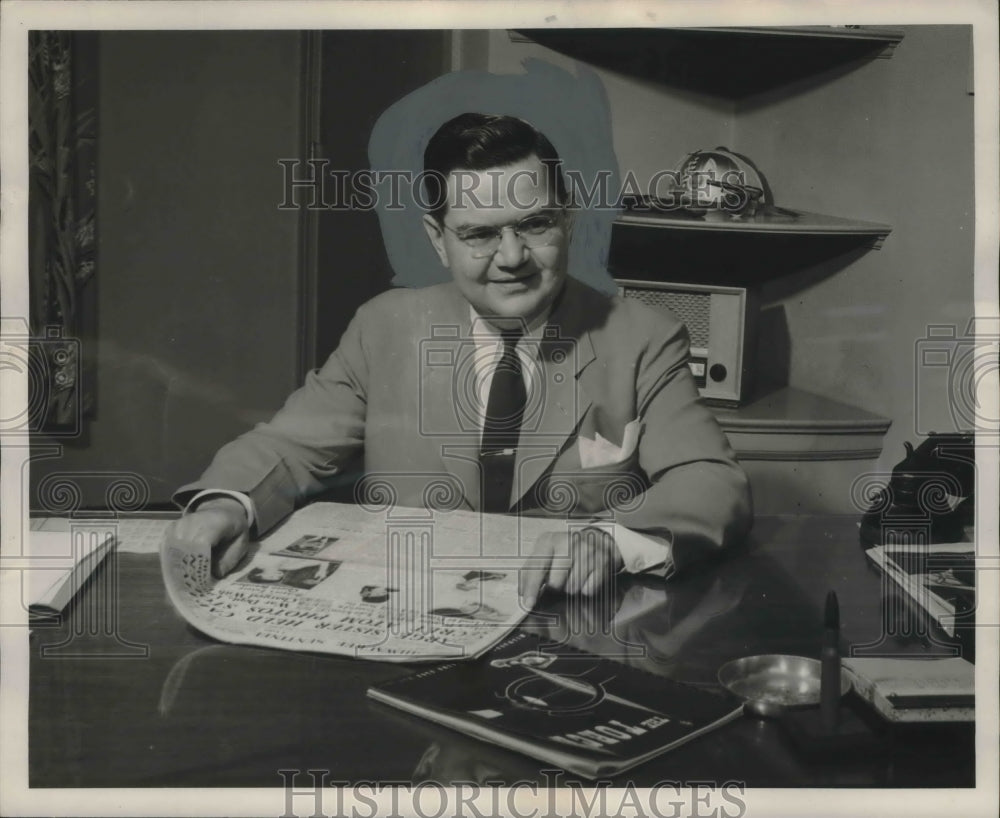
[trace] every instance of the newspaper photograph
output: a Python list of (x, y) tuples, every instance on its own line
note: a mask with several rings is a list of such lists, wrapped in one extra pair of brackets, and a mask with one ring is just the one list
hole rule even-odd
[[(241, 567), (220, 581), (212, 576), (210, 554), (190, 551), (167, 537), (161, 551), (163, 575), (170, 599), (178, 612), (195, 628), (223, 642), (336, 654), (391, 661), (412, 661), (472, 658), (483, 653), (510, 632), (526, 615), (518, 596), (518, 571), (540, 533), (566, 524), (549, 520), (412, 509), (373, 511), (350, 504), (318, 503), (299, 510), (280, 528), (262, 540)], [(483, 542), (489, 542), (489, 555), (483, 555)]]

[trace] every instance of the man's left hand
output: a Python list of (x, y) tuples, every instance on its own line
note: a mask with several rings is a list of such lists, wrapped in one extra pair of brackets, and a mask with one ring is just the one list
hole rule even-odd
[(594, 595), (603, 587), (609, 586), (614, 576), (623, 566), (623, 559), (611, 534), (595, 527), (544, 533), (536, 542), (531, 556), (520, 572), (519, 589), (522, 603), (526, 609), (532, 608), (544, 586), (567, 594)]

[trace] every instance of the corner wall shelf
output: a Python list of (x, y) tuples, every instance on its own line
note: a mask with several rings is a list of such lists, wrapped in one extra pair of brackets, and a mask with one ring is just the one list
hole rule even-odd
[[(583, 62), (628, 77), (726, 101), (735, 112), (810, 92), (880, 58), (890, 57), (905, 35), (903, 29), (851, 26), (836, 27), (802, 26), (798, 27), (727, 28), (533, 29), (509, 33), (512, 41), (537, 44)], [(754, 217), (737, 219), (718, 214), (690, 215), (683, 211), (628, 210), (613, 222), (608, 267), (614, 279), (751, 287), (825, 263), (831, 273), (881, 245), (892, 229), (888, 225), (771, 207)], [(758, 396), (739, 408), (712, 408), (739, 457), (747, 463), (757, 507), (775, 513), (792, 510), (855, 511), (850, 489), (865, 461), (878, 460), (891, 421), (870, 411), (787, 386)]]
[(891, 227), (883, 224), (830, 216), (803, 211), (785, 211), (784, 213), (766, 212), (750, 217), (739, 218), (727, 216), (713, 217), (709, 214), (689, 217), (640, 211), (630, 211), (623, 214), (617, 221), (624, 224), (642, 225), (667, 229), (679, 229), (696, 231), (739, 232), (796, 235), (851, 235), (868, 236), (881, 240), (891, 231)]
[(892, 228), (887, 225), (785, 209), (768, 211), (745, 219), (683, 216), (679, 212), (628, 211), (613, 223), (609, 265), (613, 276), (660, 279), (665, 258), (670, 260), (670, 281), (715, 283), (735, 286), (746, 286), (782, 276), (853, 251), (866, 252), (879, 247)]
[(569, 56), (616, 71), (683, 87), (690, 90), (732, 98), (740, 98), (767, 91), (809, 76), (873, 59), (889, 57), (904, 36), (902, 29), (860, 26), (801, 26), (793, 27), (566, 29), (526, 29), (509, 32), (513, 42), (534, 42)]
[(889, 419), (847, 404), (797, 389), (787, 387), (766, 394), (747, 405), (736, 409), (713, 407), (713, 411), (739, 457), (744, 460), (803, 461), (877, 459), (881, 453), (884, 436), (892, 423)]

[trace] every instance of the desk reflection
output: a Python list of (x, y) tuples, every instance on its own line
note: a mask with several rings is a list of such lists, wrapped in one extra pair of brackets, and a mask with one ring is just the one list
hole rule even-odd
[[(282, 787), (281, 769), (325, 769), (336, 781), (536, 782), (555, 785), (540, 763), (370, 701), (367, 687), (413, 672), (414, 666), (219, 644), (196, 632), (173, 611), (165, 594), (155, 555), (123, 555), (118, 560), (122, 637), (151, 648), (141, 659), (43, 658), (41, 647), (65, 640), (71, 624), (36, 630), (32, 636), (29, 759), (30, 784), (35, 787), (151, 786)], [(836, 588), (841, 600), (844, 653), (853, 644), (915, 645), (884, 637), (882, 586), (857, 547), (854, 520), (759, 520), (751, 546), (670, 583), (639, 577), (624, 578), (611, 594), (584, 601), (546, 595), (522, 627), (542, 637), (690, 684), (715, 685), (718, 668), (730, 659), (763, 652), (818, 656), (822, 631), (822, 605), (827, 589)], [(974, 728), (970, 725), (902, 734), (886, 760), (845, 759), (817, 764), (797, 754), (776, 723), (742, 719), (627, 773), (627, 780), (644, 787), (663, 780), (739, 780), (750, 786), (968, 786), (974, 779)]]

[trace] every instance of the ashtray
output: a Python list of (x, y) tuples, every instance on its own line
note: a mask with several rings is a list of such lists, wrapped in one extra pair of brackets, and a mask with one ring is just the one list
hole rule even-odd
[[(767, 717), (777, 716), (788, 710), (818, 705), (820, 701), (821, 663), (817, 660), (800, 656), (771, 654), (745, 657), (728, 662), (718, 671), (718, 680), (728, 690), (744, 700), (744, 711), (752, 715)], [(846, 694), (852, 687), (850, 675), (842, 667), (841, 674), (840, 696)]]

